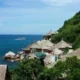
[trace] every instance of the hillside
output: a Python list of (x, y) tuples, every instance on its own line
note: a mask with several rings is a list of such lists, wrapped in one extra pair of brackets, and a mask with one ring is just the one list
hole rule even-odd
[(60, 41), (62, 39), (70, 43), (72, 43), (74, 49), (78, 48), (79, 46), (80, 48), (80, 11), (74, 15), (71, 19), (65, 21), (63, 26), (58, 30), (58, 34), (57, 34), (53, 37), (52, 35), (52, 42), (56, 42), (55, 43)]

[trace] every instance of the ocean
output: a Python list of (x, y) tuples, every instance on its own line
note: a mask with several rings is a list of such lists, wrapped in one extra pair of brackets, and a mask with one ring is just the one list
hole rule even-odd
[[(13, 51), (15, 53), (19, 52), (17, 51), (22, 51), (22, 49), (26, 47), (33, 42), (35, 42), (42, 39), (42, 35), (0, 35), (0, 64), (6, 64), (10, 67), (14, 67), (19, 63), (15, 62), (10, 62), (3, 59), (5, 58), (3, 58), (5, 54), (9, 51)], [(27, 39), (23, 40), (16, 40), (16, 39), (24, 37)]]

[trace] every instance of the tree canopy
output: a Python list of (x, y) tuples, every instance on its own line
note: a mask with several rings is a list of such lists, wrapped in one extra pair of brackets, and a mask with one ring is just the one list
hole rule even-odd
[[(61, 39), (64, 39), (65, 41), (73, 44), (73, 47), (75, 49), (80, 47), (79, 37), (80, 38), (80, 11), (74, 15), (71, 19), (67, 20), (64, 22), (64, 25), (58, 30), (58, 33), (55, 36), (52, 36), (52, 42), (55, 42), (56, 43), (59, 42)], [(79, 44), (78, 43), (79, 43)], [(74, 47), (75, 46), (75, 47)]]
[(53, 67), (49, 69), (41, 65), (40, 61), (36, 59), (34, 60), (26, 60), (21, 63), (18, 67), (11, 72), (12, 76), (12, 80), (80, 80), (80, 60), (78, 59), (76, 59), (78, 58), (74, 56), (74, 57), (69, 58), (69, 57), (65, 60), (67, 61), (62, 62), (64, 61), (58, 61), (56, 65)]

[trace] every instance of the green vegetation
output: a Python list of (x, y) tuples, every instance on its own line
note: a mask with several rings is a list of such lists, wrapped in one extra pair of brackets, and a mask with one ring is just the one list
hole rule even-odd
[(66, 61), (62, 62), (63, 61), (59, 61), (54, 67), (49, 69), (41, 65), (40, 61), (36, 59), (32, 60), (26, 60), (22, 62), (21, 63), (17, 68), (12, 71), (11, 72), (12, 76), (12, 80), (80, 80), (80, 60), (75, 57), (70, 57), (72, 58), (67, 58)]
[(73, 48), (76, 49), (80, 47), (80, 40), (79, 42), (80, 38), (80, 10), (77, 14), (76, 12), (76, 15), (75, 15), (70, 19), (64, 22), (64, 26), (63, 24), (62, 28), (59, 29), (57, 34), (54, 36), (52, 36), (52, 42), (58, 43), (56, 42), (59, 42), (63, 37), (63, 41), (64, 39), (65, 41), (73, 44)]
[(62, 54), (67, 54), (67, 53), (69, 49), (67, 48), (66, 47), (63, 51), (65, 52)]
[(12, 76), (12, 80), (37, 80), (37, 78), (40, 73), (41, 71), (42, 73), (43, 67), (40, 62), (39, 60), (35, 59), (33, 60), (25, 60), (21, 62), (19, 66), (15, 69), (11, 71)]

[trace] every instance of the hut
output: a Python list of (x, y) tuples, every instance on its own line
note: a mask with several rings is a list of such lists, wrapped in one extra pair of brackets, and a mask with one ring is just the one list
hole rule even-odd
[(0, 80), (11, 80), (11, 77), (9, 72), (8, 69), (7, 65), (0, 65)]
[(37, 43), (33, 43), (27, 46), (27, 47), (23, 49), (26, 54), (33, 53), (37, 50), (40, 50), (40, 48), (38, 44)]
[(15, 57), (15, 53), (11, 51), (9, 51), (9, 52), (5, 54), (4, 58), (7, 59), (14, 59)]
[(50, 68), (54, 66), (57, 60), (57, 57), (51, 54), (47, 56), (46, 56), (44, 60), (44, 63), (46, 67)]
[(48, 40), (54, 35), (57, 33), (55, 31), (54, 33), (51, 29), (48, 33), (43, 36), (43, 39)]
[(67, 43), (62, 39), (60, 42), (55, 45), (55, 48), (57, 48), (63, 51), (66, 49), (72, 49), (72, 46), (71, 45)]
[(76, 56), (79, 60), (80, 58), (80, 48), (78, 48), (78, 49), (74, 51), (71, 53), (65, 54), (67, 55), (62, 56), (61, 60), (64, 61), (65, 61), (67, 57), (71, 57)]
[(51, 41), (47, 40), (40, 40), (42, 41), (38, 41), (35, 43), (31, 43), (33, 44), (26, 46), (28, 47), (24, 48), (24, 52), (28, 54), (29, 53), (42, 52), (42, 51), (51, 52), (51, 49), (49, 49), (55, 45), (55, 43), (54, 45)]
[(45, 52), (50, 52), (48, 53), (52, 52), (51, 46), (52, 48), (55, 44), (54, 45), (51, 41), (47, 40), (42, 40), (37, 42), (38, 46), (40, 46), (41, 50)]
[(30, 49), (31, 45), (35, 44), (33, 43), (27, 46), (27, 47), (23, 49), (24, 53), (29, 54), (31, 52)]

